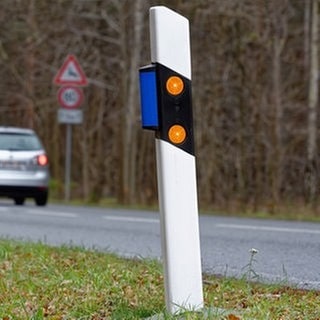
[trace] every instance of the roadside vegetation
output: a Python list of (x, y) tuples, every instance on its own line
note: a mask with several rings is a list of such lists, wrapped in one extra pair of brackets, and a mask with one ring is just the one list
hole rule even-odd
[[(288, 203), (278, 207), (276, 211), (270, 210), (267, 206), (258, 210), (250, 210), (243, 207), (236, 203), (227, 209), (219, 206), (200, 206), (199, 210), (199, 214), (225, 216), (234, 216), (246, 218), (268, 219), (285, 220), (303, 221), (320, 222), (320, 214), (311, 206), (306, 206), (302, 204), (292, 204)], [(101, 199), (98, 203), (92, 203), (79, 198), (74, 198), (67, 202), (51, 195), (50, 202), (56, 204), (63, 204), (79, 206), (87, 206), (122, 209), (133, 209), (151, 211), (159, 211), (158, 202), (156, 201), (147, 205), (139, 204), (133, 205), (119, 204), (115, 198), (105, 197)]]
[[(171, 317), (165, 314), (163, 279), (161, 266), (158, 261), (134, 259), (123, 259), (111, 254), (104, 253), (72, 247), (52, 247), (39, 243), (35, 244), (4, 240), (0, 240), (0, 319), (4, 320), (17, 319), (53, 319), (57, 320), (80, 319), (100, 320), (105, 319), (142, 319), (158, 314), (163, 315), (163, 319), (181, 319), (181, 317)], [(248, 264), (248, 271), (241, 280), (204, 275), (204, 288), (205, 304), (209, 309), (207, 313), (207, 319), (261, 319), (320, 320), (320, 292), (296, 289), (286, 286), (264, 285), (252, 282), (254, 273), (251, 259)], [(204, 319), (204, 315), (193, 312), (184, 315), (184, 319)]]

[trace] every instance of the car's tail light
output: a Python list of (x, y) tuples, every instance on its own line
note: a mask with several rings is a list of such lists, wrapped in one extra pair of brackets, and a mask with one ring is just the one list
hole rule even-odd
[(39, 155), (37, 157), (37, 164), (41, 166), (44, 166), (48, 164), (48, 159), (47, 155), (43, 154)]

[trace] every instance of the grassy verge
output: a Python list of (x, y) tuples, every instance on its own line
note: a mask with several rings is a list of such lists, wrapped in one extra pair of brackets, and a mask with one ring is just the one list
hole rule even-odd
[[(200, 207), (200, 214), (210, 215), (229, 216), (248, 218), (252, 218), (271, 219), (282, 220), (305, 221), (320, 222), (320, 206), (314, 208), (310, 205), (307, 205), (300, 202), (295, 203), (286, 203), (276, 206), (269, 206), (267, 205), (259, 209), (247, 208), (242, 205), (235, 203), (225, 207)], [(84, 201), (83, 199), (73, 199), (67, 202), (57, 198), (51, 198), (50, 201), (53, 204), (60, 204), (100, 207), (105, 208), (137, 210), (159, 211), (158, 204), (156, 203), (148, 205), (125, 205), (118, 203), (116, 199), (112, 198), (105, 198), (97, 202)]]
[[(69, 247), (55, 248), (49, 247), (42, 244), (32, 244), (0, 240), (0, 319), (4, 320), (15, 319), (90, 319), (94, 320), (103, 319), (139, 319), (165, 312), (162, 270), (158, 263), (154, 261), (142, 260), (128, 260), (119, 258), (113, 255)], [(320, 320), (320, 292), (312, 291), (296, 290), (286, 287), (254, 284), (247, 281), (206, 276), (204, 280), (204, 292), (206, 306), (235, 310), (230, 315), (218, 316), (213, 312), (209, 315), (208, 319), (259, 319), (263, 320), (270, 319), (305, 319)], [(185, 319), (203, 319), (203, 315), (191, 313), (185, 315)], [(168, 315), (164, 319), (171, 319)]]

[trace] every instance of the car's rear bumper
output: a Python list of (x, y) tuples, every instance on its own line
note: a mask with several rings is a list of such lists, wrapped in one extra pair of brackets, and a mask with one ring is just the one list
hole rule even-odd
[(0, 171), (0, 196), (5, 197), (9, 197), (13, 198), (18, 197), (35, 197), (43, 194), (47, 194), (48, 192), (49, 176), (47, 171), (27, 172), (20, 172)]
[(36, 197), (42, 194), (47, 194), (48, 192), (48, 187), (46, 186), (40, 187), (42, 186), (36, 187), (12, 186), (0, 185), (0, 196), (12, 198), (23, 197)]
[(0, 188), (2, 188), (6, 186), (17, 187), (48, 187), (49, 180), (49, 176), (48, 172), (43, 170), (43, 171), (30, 172), (26, 172), (6, 171), (0, 171)]

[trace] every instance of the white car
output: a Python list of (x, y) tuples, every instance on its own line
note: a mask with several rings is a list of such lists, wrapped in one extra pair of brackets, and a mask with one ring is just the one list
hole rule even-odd
[(0, 196), (12, 198), (16, 205), (23, 205), (26, 198), (34, 198), (36, 204), (42, 206), (47, 205), (49, 185), (49, 175), (48, 158), (44, 149), (38, 137), (34, 131), (29, 129), (10, 127), (0, 127)]

